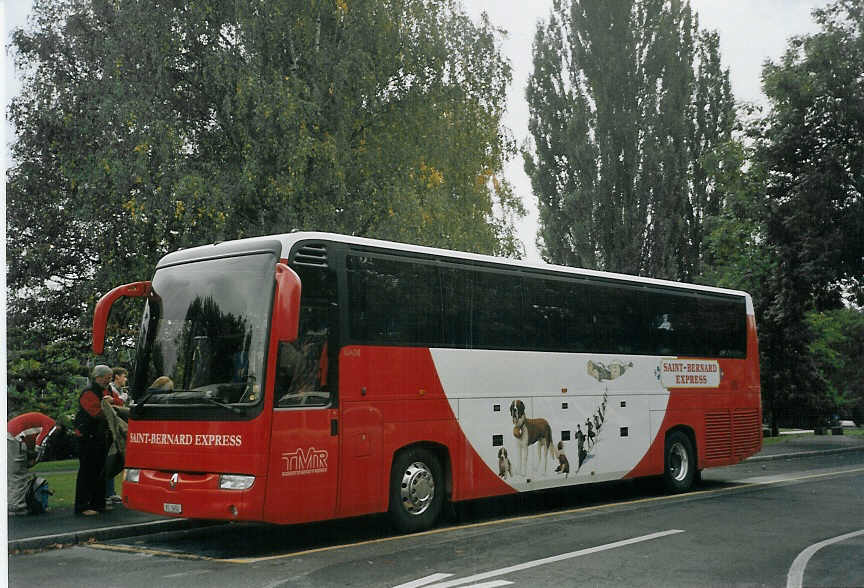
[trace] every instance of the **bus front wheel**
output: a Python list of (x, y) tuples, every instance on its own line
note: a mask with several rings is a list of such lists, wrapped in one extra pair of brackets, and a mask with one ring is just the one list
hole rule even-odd
[(441, 511), (444, 497), (444, 488), (441, 464), (434, 454), (420, 446), (399, 452), (395, 457), (391, 473), (389, 514), (394, 526), (401, 532), (415, 532), (432, 528)]
[(666, 438), (664, 480), (666, 488), (673, 493), (681, 493), (690, 490), (694, 482), (697, 467), (694, 449), (690, 438), (681, 431), (674, 431)]

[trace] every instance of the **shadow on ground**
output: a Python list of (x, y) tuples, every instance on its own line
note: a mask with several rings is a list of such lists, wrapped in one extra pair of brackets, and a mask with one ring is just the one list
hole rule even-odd
[[(124, 545), (170, 553), (218, 559), (257, 558), (294, 553), (391, 537), (395, 532), (384, 514), (356, 518), (299, 525), (277, 525), (258, 523), (235, 523), (186, 531), (170, 532), (108, 542), (112, 545)], [(558, 489), (464, 502), (450, 506), (438, 528), (443, 528), (492, 522), (503, 519), (544, 514), (549, 515), (568, 510), (596, 506), (613, 506), (620, 503), (667, 495), (660, 480), (644, 479), (636, 481), (621, 481)], [(716, 481), (704, 481), (696, 490), (715, 490), (736, 486), (732, 484)]]

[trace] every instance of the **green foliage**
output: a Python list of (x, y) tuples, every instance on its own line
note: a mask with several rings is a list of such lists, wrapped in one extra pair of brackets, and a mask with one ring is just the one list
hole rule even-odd
[(72, 423), (77, 410), (78, 398), (80, 391), (76, 386), (75, 380), (70, 380), (61, 385), (49, 381), (43, 388), (29, 388), (23, 387), (9, 388), (7, 396), (7, 419), (25, 412), (39, 412), (64, 423)]
[[(286, 2), (206, 0), (190, 3), (126, 0), (35, 0), (30, 30), (15, 30), (12, 41), (18, 67), (24, 74), (24, 91), (10, 103), (9, 116), (18, 133), (7, 184), (10, 357), (31, 351), (44, 366), (55, 342), (84, 363), (92, 311), (97, 298), (118, 284), (147, 279), (157, 259), (170, 250), (214, 241), (303, 229), (325, 230), (489, 253), (521, 254), (512, 223), (524, 210), (500, 172), (516, 149), (501, 123), (511, 68), (499, 52), (499, 33), (485, 20), (474, 24), (454, 1), (384, 0)], [(139, 308), (135, 305), (114, 310), (107, 349), (123, 349), (110, 363), (126, 363)]]
[(23, 412), (38, 411), (54, 418), (75, 413), (78, 393), (87, 379), (75, 376), (87, 376), (87, 367), (80, 364), (84, 343), (74, 344), (62, 340), (57, 342), (48, 341), (38, 331), (22, 329), (16, 326), (8, 330), (9, 340), (21, 342), (18, 348), (10, 346), (7, 352), (7, 416), (11, 417)]
[(838, 362), (860, 363), (861, 352), (835, 342), (835, 321), (844, 297), (861, 301), (864, 278), (864, 119), (864, 19), (859, 3), (842, 1), (813, 13), (822, 30), (812, 35), (792, 39), (780, 63), (767, 63), (763, 71), (764, 90), (770, 102), (770, 112), (749, 125), (747, 147), (730, 145), (738, 164), (717, 177), (728, 196), (713, 226), (709, 242), (711, 265), (704, 277), (713, 283), (746, 289), (753, 294), (759, 330), (764, 408), (770, 419), (781, 420), (789, 418), (813, 422), (823, 420), (847, 400), (838, 383), (856, 379), (843, 380), (837, 373)]
[(864, 16), (859, 2), (840, 2), (813, 13), (822, 30), (818, 33), (792, 40), (780, 63), (768, 63), (763, 72), (764, 89), (772, 105), (757, 151), (758, 160), (768, 172), (766, 186), (770, 209), (765, 227), (767, 240), (774, 246), (783, 266), (781, 272), (788, 282), (782, 289), (783, 302), (797, 318), (800, 308), (811, 305), (817, 310), (839, 306), (843, 290), (851, 288), (860, 298), (864, 265), (864, 109), (864, 34)]
[(764, 281), (759, 307), (763, 369), (770, 376), (762, 382), (767, 397), (780, 406), (800, 410), (802, 406), (824, 416), (834, 409), (821, 358), (810, 353), (811, 339), (806, 320), (807, 312), (839, 309), (844, 291), (860, 299), (864, 269), (864, 200), (861, 195), (864, 184), (864, 86), (859, 82), (864, 76), (864, 20), (859, 3), (842, 1), (813, 13), (822, 30), (812, 35), (793, 39), (780, 63), (767, 63), (763, 71), (763, 84), (772, 108), (762, 123), (754, 157), (765, 173), (766, 208), (763, 218), (764, 241), (776, 265)]
[(717, 33), (702, 32), (688, 4), (658, 0), (634, 0), (610, 3), (599, 0), (557, 0), (547, 22), (539, 24), (534, 43), (534, 72), (527, 87), (532, 142), (524, 154), (526, 169), (538, 198), (543, 255), (551, 262), (657, 277), (692, 280), (702, 272), (706, 218), (719, 214), (725, 196), (705, 162), (723, 153), (718, 149), (730, 141), (735, 114), (727, 70), (720, 65)]
[(775, 261), (766, 246), (763, 225), (767, 203), (764, 194), (764, 172), (761, 167), (752, 164), (754, 151), (745, 142), (734, 140), (717, 147), (715, 156), (705, 158), (704, 165), (717, 184), (719, 190), (726, 194), (719, 213), (705, 220), (705, 264), (699, 282), (716, 286), (747, 291), (753, 295), (755, 303), (758, 307), (761, 294), (761, 285), (774, 270)]
[(837, 413), (842, 417), (853, 419), (857, 423), (864, 423), (864, 364), (861, 360), (864, 356), (864, 311), (850, 308), (845, 308), (824, 312), (811, 312), (806, 315), (806, 322), (812, 335), (808, 348), (819, 375), (830, 394)]

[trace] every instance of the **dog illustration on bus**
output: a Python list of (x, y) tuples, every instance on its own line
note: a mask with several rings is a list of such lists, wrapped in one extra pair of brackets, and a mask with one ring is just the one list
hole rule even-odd
[(513, 434), (517, 441), (519, 452), (519, 474), (528, 475), (528, 451), (530, 446), (536, 443), (538, 448), (538, 469), (541, 459), (543, 462), (543, 471), (547, 473), (549, 457), (551, 456), (553, 460), (557, 460), (557, 454), (553, 441), (551, 427), (546, 419), (540, 418), (527, 418), (524, 403), (520, 400), (514, 400), (510, 406), (510, 413), (514, 427)]

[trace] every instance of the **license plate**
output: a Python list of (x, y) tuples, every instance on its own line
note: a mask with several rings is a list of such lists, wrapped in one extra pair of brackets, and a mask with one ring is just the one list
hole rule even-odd
[(182, 514), (182, 504), (167, 503), (163, 503), (163, 508), (164, 512), (172, 514)]

